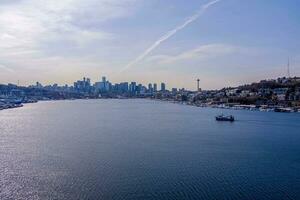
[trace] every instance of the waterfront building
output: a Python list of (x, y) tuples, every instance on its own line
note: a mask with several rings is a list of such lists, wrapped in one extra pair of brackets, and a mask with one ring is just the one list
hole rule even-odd
[(10, 92), (10, 96), (15, 97), (24, 97), (25, 95), (24, 91), (19, 89), (12, 89)]
[(288, 88), (275, 88), (274, 90), (273, 88), (273, 93), (277, 95), (286, 95), (286, 94), (288, 90)]

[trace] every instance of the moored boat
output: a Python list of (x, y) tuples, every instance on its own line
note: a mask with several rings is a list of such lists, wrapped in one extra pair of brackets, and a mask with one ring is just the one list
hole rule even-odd
[(275, 108), (274, 111), (276, 112), (289, 113), (290, 113), (294, 111), (290, 108)]

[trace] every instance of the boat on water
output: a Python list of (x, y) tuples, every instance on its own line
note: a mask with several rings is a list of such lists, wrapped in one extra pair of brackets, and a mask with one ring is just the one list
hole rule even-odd
[(294, 111), (290, 108), (275, 108), (274, 111), (277, 112), (286, 113), (290, 113)]
[(223, 115), (216, 116), (216, 120), (219, 121), (228, 121), (232, 122), (235, 121), (234, 115), (233, 117), (232, 115), (226, 116), (222, 114)]

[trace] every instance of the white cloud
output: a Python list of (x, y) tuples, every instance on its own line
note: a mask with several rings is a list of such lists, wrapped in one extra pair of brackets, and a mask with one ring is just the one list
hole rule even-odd
[(107, 32), (101, 29), (101, 24), (108, 20), (128, 15), (136, 0), (124, 0), (120, 2), (117, 0), (46, 0), (29, 0), (25, 1), (16, 1), (13, 3), (0, 4), (0, 50), (17, 52), (20, 48), (28, 50), (38, 49), (43, 52), (43, 45), (57, 41), (62, 45), (55, 48), (63, 47), (63, 42), (73, 42), (73, 45), (77, 45), (81, 46), (96, 41), (108, 40), (113, 38), (113, 34)]
[[(73, 39), (75, 43), (80, 44), (84, 43), (84, 41), (109, 39), (111, 34), (105, 32), (96, 27), (107, 20), (124, 16), (129, 14), (128, 9), (130, 9), (135, 0), (124, 0), (120, 2), (116, 0), (65, 0), (61, 1), (55, 0), (49, 1), (29, 0), (27, 1), (21, 1), (14, 4), (2, 5), (0, 3), (0, 48), (17, 47), (17, 46), (36, 47), (39, 43), (48, 39), (51, 40), (53, 39), (62, 40), (66, 39), (71, 40)], [(92, 23), (93, 25), (93, 29), (86, 27)]]
[(160, 64), (171, 64), (184, 61), (198, 60), (205, 60), (214, 58), (218, 58), (218, 57), (243, 51), (243, 48), (232, 45), (224, 44), (206, 44), (208, 45), (203, 45), (191, 50), (186, 51), (181, 53), (177, 55), (158, 55), (150, 57), (149, 60), (150, 61), (158, 62)]
[[(14, 0), (6, 1), (0, 0), (0, 61), (6, 65), (1, 65), (0, 69), (7, 71), (14, 69), (15, 71), (26, 72), (26, 69), (36, 69), (41, 68), (41, 70), (48, 71), (54, 70), (54, 65), (65, 66), (71, 68), (76, 64), (89, 65), (96, 61), (100, 66), (102, 61), (93, 59), (91, 60), (84, 59), (90, 54), (104, 48), (101, 44), (112, 40), (117, 36), (103, 29), (102, 25), (110, 20), (131, 15), (138, 5), (138, 0)], [(77, 60), (74, 65), (74, 60), (79, 55), (81, 60)], [(1, 78), (7, 78), (2, 74)], [(98, 57), (95, 53), (93, 57)]]

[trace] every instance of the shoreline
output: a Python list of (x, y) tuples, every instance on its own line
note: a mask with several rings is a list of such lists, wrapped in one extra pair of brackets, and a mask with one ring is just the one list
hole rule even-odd
[(195, 107), (206, 108), (222, 109), (231, 110), (244, 110), (248, 111), (265, 112), (285, 113), (299, 113), (300, 115), (300, 109), (297, 110), (296, 108), (288, 107), (275, 107), (277, 106), (271, 107), (270, 106), (266, 107), (265, 105), (258, 106), (254, 105), (240, 105), (238, 104), (230, 106), (224, 104), (216, 105), (211, 105), (203, 103), (201, 104), (197, 104), (189, 102), (177, 101), (172, 100), (156, 99), (148, 99), (150, 100), (154, 100), (171, 103), (176, 104), (191, 106)]
[(190, 102), (178, 101), (167, 99), (144, 98), (104, 98), (92, 99), (86, 98), (88, 99), (67, 99), (47, 100), (43, 100), (31, 102), (14, 103), (10, 102), (3, 102), (0, 106), (0, 112), (1, 110), (5, 110), (19, 108), (26, 106), (23, 104), (33, 103), (37, 103), (41, 101), (43, 102), (48, 101), (64, 101), (85, 100), (93, 100), (114, 99), (120, 100), (133, 99), (144, 99), (158, 101), (176, 104), (184, 105), (203, 108), (213, 108), (217, 109), (236, 110), (244, 110), (249, 111), (264, 112), (268, 112), (289, 113), (299, 113), (300, 115), (300, 109), (295, 108), (291, 107), (281, 107), (262, 105), (258, 106), (254, 105), (245, 105), (235, 104), (231, 105), (221, 104), (217, 105), (215, 104), (213, 105), (204, 103), (198, 104)]

